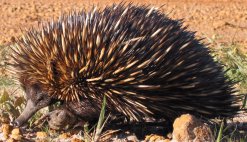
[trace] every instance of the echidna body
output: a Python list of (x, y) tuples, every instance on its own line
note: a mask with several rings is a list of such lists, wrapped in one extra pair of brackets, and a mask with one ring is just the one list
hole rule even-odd
[(107, 101), (107, 111), (116, 114), (120, 114), (133, 121), (144, 121), (145, 117), (156, 118), (165, 118), (172, 119), (182, 113), (190, 113), (204, 116), (210, 118), (220, 116), (226, 117), (235, 115), (240, 107), (237, 104), (239, 98), (231, 94), (234, 93), (231, 82), (226, 80), (221, 66), (212, 59), (207, 48), (196, 39), (193, 32), (189, 32), (182, 26), (182, 22), (170, 19), (159, 11), (149, 7), (129, 5), (125, 6), (121, 4), (111, 6), (101, 10), (94, 9), (88, 12), (73, 13), (67, 16), (62, 16), (58, 21), (49, 23), (43, 26), (38, 30), (31, 30), (19, 40), (14, 48), (12, 67), (13, 65), (16, 75), (26, 92), (28, 101), (27, 106), (21, 116), (16, 120), (19, 126), (24, 123), (38, 110), (43, 107), (58, 101), (62, 101), (69, 109), (83, 118), (89, 119), (98, 117), (104, 95)]

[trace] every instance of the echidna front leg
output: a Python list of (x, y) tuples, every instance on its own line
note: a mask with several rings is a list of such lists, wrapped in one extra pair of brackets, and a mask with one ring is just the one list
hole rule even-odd
[(84, 99), (83, 101), (77, 102), (79, 101), (71, 102), (63, 102), (62, 106), (59, 107), (45, 115), (38, 121), (37, 122), (35, 125), (39, 125), (47, 120), (50, 128), (52, 129), (59, 130), (67, 130), (71, 128), (79, 127), (83, 126), (86, 122), (91, 122), (95, 123), (99, 117), (100, 109), (99, 107), (88, 100)]
[[(54, 130), (67, 130), (74, 127), (79, 122), (81, 122), (77, 116), (76, 116), (65, 108), (63, 107), (62, 107), (48, 113), (44, 115), (36, 121), (35, 121), (34, 125), (39, 126), (43, 125), (46, 122), (48, 122), (49, 127)], [(83, 126), (82, 124), (81, 126)]]
[(50, 128), (57, 130), (66, 130), (70, 128), (74, 128), (78, 126), (80, 127), (84, 125), (87, 122), (92, 122), (98, 119), (100, 111), (98, 107), (97, 109), (97, 106), (94, 106), (91, 102), (87, 100), (84, 100), (80, 102), (64, 102), (64, 104), (59, 108), (51, 112), (47, 115), (48, 119), (48, 123)]
[(56, 130), (66, 130), (76, 125), (79, 121), (78, 117), (77, 117), (72, 113), (66, 109), (60, 108), (62, 109), (58, 109), (53, 111), (49, 113), (49, 117), (48, 122), (50, 128)]

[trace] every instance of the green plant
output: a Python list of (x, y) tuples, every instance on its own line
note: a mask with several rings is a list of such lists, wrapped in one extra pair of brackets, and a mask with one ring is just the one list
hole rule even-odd
[(0, 106), (1, 106), (0, 110), (4, 113), (7, 113), (11, 116), (9, 117), (15, 118), (19, 116), (21, 111), (22, 111), (25, 105), (25, 101), (24, 97), (16, 97), (12, 95), (11, 95), (7, 92), (5, 88), (4, 88), (1, 94), (0, 95)]
[(246, 142), (247, 140), (247, 132), (238, 126), (238, 124), (231, 124), (227, 123), (227, 119), (223, 119), (223, 120), (218, 121), (214, 123), (215, 125), (214, 134), (216, 137), (216, 142)]
[(217, 142), (221, 142), (223, 135), (224, 121), (222, 120), (220, 128), (218, 134), (216, 141)]
[[(84, 124), (84, 141), (87, 142), (98, 142), (100, 138), (104, 127), (106, 123), (109, 118), (109, 116), (105, 118), (106, 104), (106, 100), (105, 95), (103, 99), (103, 100), (100, 114), (98, 122), (95, 129), (95, 127), (94, 127), (91, 129), (88, 128), (88, 123)], [(90, 133), (94, 128), (93, 134), (92, 132), (92, 135), (90, 135)]]
[(7, 56), (9, 52), (9, 48), (6, 47), (8, 46), (0, 46), (0, 90), (3, 87), (9, 86), (14, 84), (14, 81), (8, 76), (6, 74), (7, 71), (6, 70), (7, 65), (5, 63), (7, 59)]
[[(221, 63), (224, 67), (226, 77), (236, 82), (238, 84), (234, 87), (237, 87), (240, 91), (240, 93), (245, 94), (247, 94), (247, 55), (243, 52), (242, 47), (241, 47), (237, 45), (234, 44), (226, 46), (222, 45), (217, 45), (219, 46), (215, 47), (212, 53), (212, 56), (213, 54), (215, 60)], [(243, 108), (246, 107), (246, 96), (243, 96)]]
[(100, 114), (96, 129), (95, 130), (93, 140), (94, 142), (98, 142), (103, 129), (106, 123), (109, 118), (109, 115), (105, 120), (105, 114), (106, 104), (106, 100), (105, 96), (104, 96), (102, 105)]
[[(234, 44), (227, 45), (219, 44), (214, 47), (213, 46), (212, 55), (213, 55), (215, 60), (222, 64), (224, 68), (226, 77), (230, 80), (231, 80), (237, 83), (234, 87), (238, 88), (239, 91), (240, 89), (240, 94), (247, 94), (247, 55), (246, 53), (241, 46)], [(237, 124), (233, 130), (233, 128), (229, 128), (228, 124), (223, 130), (224, 125), (223, 120), (217, 133), (216, 135), (217, 137), (217, 142), (223, 141), (232, 142), (240, 142), (247, 141), (247, 133), (245, 132), (241, 133), (241, 131), (238, 127)], [(242, 109), (246, 111), (247, 95), (243, 95), (242, 102)]]

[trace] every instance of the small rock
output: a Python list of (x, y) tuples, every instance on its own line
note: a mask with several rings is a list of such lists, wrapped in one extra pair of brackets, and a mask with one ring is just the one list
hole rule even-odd
[(11, 138), (6, 141), (7, 142), (16, 142), (15, 139)]
[(134, 135), (129, 135), (131, 136), (127, 136), (127, 138), (126, 138), (128, 142), (138, 142), (138, 138)]
[(12, 130), (11, 134), (18, 135), (22, 134), (21, 133), (19, 128), (16, 128)]
[(7, 140), (9, 137), (7, 134), (3, 134), (3, 140)]
[(49, 140), (45, 139), (37, 139), (39, 140), (35, 140), (35, 142), (49, 142)]
[(19, 141), (23, 138), (22, 137), (21, 135), (11, 135), (11, 139)]
[(70, 141), (73, 142), (81, 142), (83, 141), (77, 138), (74, 138)]
[(13, 129), (11, 133), (11, 137), (12, 139), (20, 141), (22, 138), (21, 133), (19, 128), (14, 128), (16, 129)]
[(64, 134), (60, 134), (58, 138), (61, 139), (66, 139), (72, 136), (70, 135), (72, 134), (66, 133), (62, 133)]
[(204, 123), (200, 120), (189, 114), (186, 114), (182, 115), (174, 121), (173, 128), (173, 137), (172, 141), (175, 142), (183, 142), (187, 141), (200, 142), (214, 142), (214, 140), (215, 140), (212, 132), (208, 125)]
[(167, 136), (167, 138), (172, 139), (172, 133), (168, 133)]
[(166, 139), (161, 142), (170, 142), (170, 139)]
[(158, 142), (163, 141), (166, 139), (162, 136), (152, 134), (147, 136), (146, 136), (144, 141), (147, 142)]
[(37, 132), (36, 135), (37, 138), (42, 139), (49, 137), (48, 136), (46, 132)]
[(9, 124), (2, 124), (1, 130), (3, 134), (4, 139), (6, 140), (9, 136), (11, 127)]
[(117, 131), (114, 132), (113, 130), (113, 133), (109, 134), (110, 137), (106, 138), (105, 136), (100, 138), (101, 141), (107, 141), (126, 142), (126, 141), (129, 142), (139, 142), (139, 141), (135, 134), (133, 133), (127, 132), (129, 131), (125, 132), (121, 132), (117, 130)]

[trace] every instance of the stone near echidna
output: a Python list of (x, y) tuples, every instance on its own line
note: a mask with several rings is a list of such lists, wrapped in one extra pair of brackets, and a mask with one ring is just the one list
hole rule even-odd
[(98, 118), (103, 98), (105, 97), (107, 101), (107, 112), (111, 112), (112, 115), (120, 115), (124, 116), (131, 121), (145, 121), (145, 118), (160, 118), (173, 119), (178, 115), (184, 113), (189, 113), (197, 115), (201, 115), (210, 118), (219, 116), (226, 117), (230, 117), (237, 113), (239, 108), (238, 103), (239, 97), (232, 94), (235, 92), (232, 86), (232, 82), (227, 81), (222, 70), (222, 66), (215, 62), (209, 54), (209, 50), (198, 40), (195, 37), (193, 32), (187, 31), (186, 27), (182, 27), (182, 22), (177, 20), (172, 20), (158, 10), (149, 7), (119, 4), (104, 8), (103, 10), (94, 9), (88, 12), (71, 13), (67, 16), (60, 17), (58, 21), (53, 21), (41, 26), (39, 29), (29, 31), (21, 38), (17, 42), (13, 48), (12, 62), (11, 64), (16, 77), (26, 92), (27, 98), (27, 104), (26, 108), (23, 112), (16, 120), (17, 125), (21, 125), (27, 121), (35, 112), (44, 107), (60, 101), (70, 111), (85, 120), (89, 120)]

